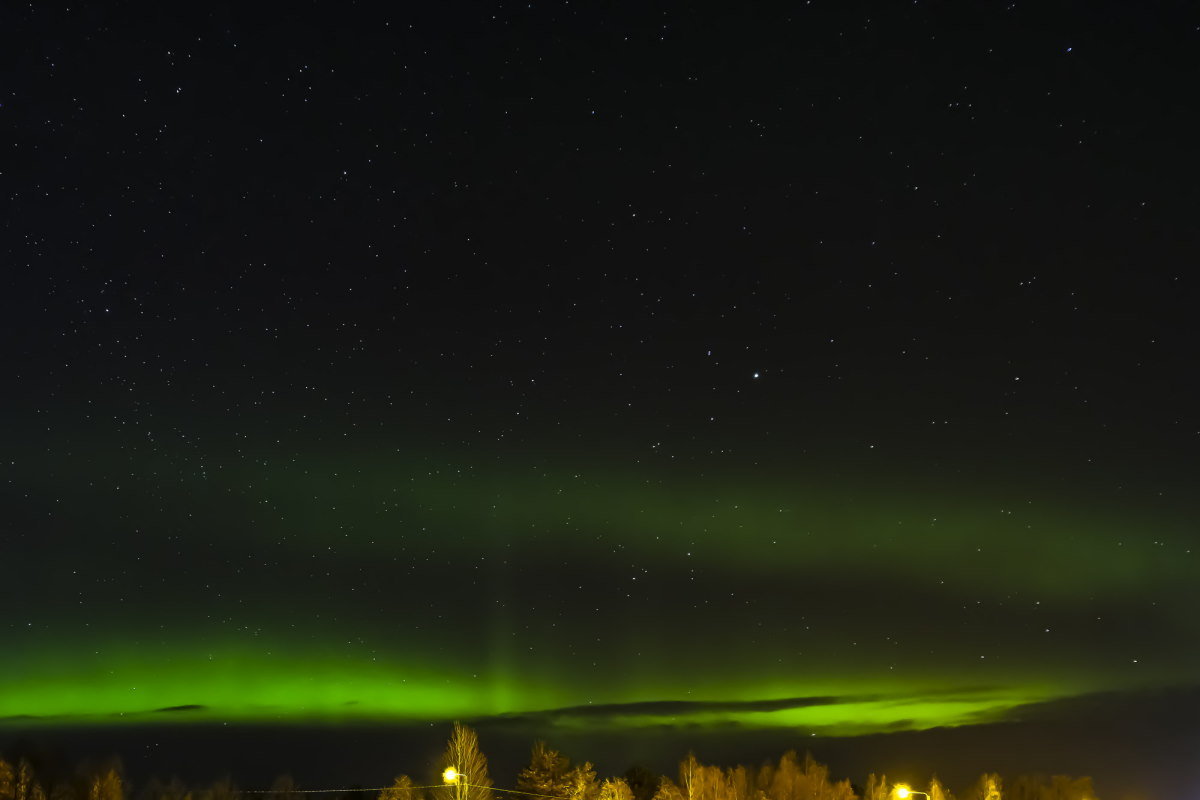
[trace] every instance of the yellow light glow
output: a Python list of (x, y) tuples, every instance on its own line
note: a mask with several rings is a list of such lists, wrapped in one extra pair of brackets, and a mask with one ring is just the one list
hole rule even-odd
[(904, 800), (910, 796), (910, 790), (907, 786), (901, 785), (896, 787), (895, 793), (900, 800)]
[(462, 775), (453, 767), (447, 767), (443, 773), (443, 779), (445, 783), (452, 784), (457, 782)]

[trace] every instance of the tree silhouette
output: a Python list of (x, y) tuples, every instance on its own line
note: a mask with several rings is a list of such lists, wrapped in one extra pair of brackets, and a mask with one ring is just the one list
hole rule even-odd
[[(124, 800), (124, 787), (119, 766), (113, 765), (94, 773), (91, 777), (88, 784), (88, 800)], [(19, 797), (18, 800), (26, 800), (28, 799)]]
[(424, 794), (419, 790), (415, 789), (412, 780), (406, 775), (401, 775), (396, 777), (392, 786), (385, 789), (379, 794), (379, 800), (424, 800)]
[[(25, 757), (18, 760), (15, 779), (13, 796), (15, 800), (35, 800), (35, 794), (44, 796), (40, 787), (37, 783), (32, 765)], [(113, 800), (123, 800), (118, 797)]]
[(742, 764), (725, 770), (725, 782), (726, 800), (750, 800), (754, 799), (753, 779), (751, 771)]
[(584, 763), (576, 766), (567, 774), (567, 794), (565, 795), (568, 800), (597, 800), (599, 793), (599, 785), (597, 781), (595, 769), (591, 763), (585, 761)]
[[(896, 800), (896, 787), (883, 775), (869, 774), (860, 799), (848, 780), (831, 781), (829, 769), (807, 752), (801, 759), (795, 751), (788, 751), (776, 762), (766, 762), (759, 768), (740, 766), (729, 768), (703, 764), (690, 752), (679, 764), (677, 781), (641, 767), (630, 768), (624, 776), (599, 780), (591, 762), (576, 764), (540, 740), (533, 744), (529, 764), (518, 773), (518, 791), (541, 796), (540, 800)], [(79, 767), (72, 779), (42, 784), (29, 759), (21, 758), (14, 763), (0, 757), (0, 800), (126, 800), (129, 791), (119, 761), (98, 768), (87, 762)], [(429, 800), (498, 800), (475, 731), (456, 721), (438, 765), (440, 779), (448, 767), (455, 770), (449, 785), (437, 786)], [(962, 800), (1098, 800), (1090, 777), (1020, 775), (1003, 784), (998, 773), (983, 773), (962, 796)], [(227, 777), (203, 789), (192, 789), (174, 777), (168, 785), (151, 777), (136, 795), (137, 800), (252, 800), (261, 793), (263, 800), (306, 800), (289, 774), (277, 777), (269, 790), (245, 797)], [(406, 775), (400, 775), (389, 788), (381, 790), (375, 800), (427, 800), (427, 795)], [(956, 800), (936, 776), (930, 777), (927, 800)], [(342, 800), (359, 800), (359, 796), (346, 793)]]
[(300, 800), (295, 781), (290, 774), (285, 774), (277, 777), (266, 795), (266, 800)]
[(476, 731), (456, 721), (439, 764), (439, 776), (452, 767), (459, 777), (452, 783), (436, 791), (439, 800), (495, 800), (491, 787), (493, 783), (489, 776), (487, 760), (479, 748)]
[(636, 765), (626, 771), (624, 778), (633, 794), (635, 800), (651, 800), (659, 786), (660, 777), (644, 766)]
[(208, 789), (201, 793), (202, 800), (241, 800), (242, 796), (240, 791), (228, 776), (214, 782)]
[(570, 769), (570, 759), (549, 747), (546, 742), (538, 740), (532, 747), (529, 765), (521, 770), (517, 779), (517, 788), (522, 791), (552, 797), (566, 797), (569, 790), (567, 776)]
[(1008, 800), (1095, 800), (1096, 796), (1090, 777), (1076, 777), (1064, 775), (1055, 775), (1048, 778), (1041, 775), (1021, 775), (1011, 782), (1007, 794)]
[(766, 793), (770, 800), (814, 800), (808, 791), (808, 781), (795, 751), (788, 751), (781, 758), (776, 768), (772, 774), (770, 782), (766, 789)]
[(1091, 777), (1077, 777), (1061, 775), (1055, 775), (1051, 778), (1049, 790), (1052, 800), (1097, 800)]
[(995, 773), (983, 773), (968, 791), (966, 800), (1003, 800), (1003, 795), (1001, 777)]
[(683, 793), (677, 784), (667, 777), (661, 777), (657, 790), (653, 796), (653, 800), (685, 800)]
[(13, 767), (9, 762), (0, 757), (0, 800), (15, 800), (16, 773)]
[(152, 781), (146, 792), (152, 800), (194, 800), (195, 793), (177, 777), (173, 777), (170, 782), (163, 784), (156, 780)]
[(634, 800), (634, 796), (630, 787), (626, 780), (622, 778), (610, 778), (605, 780), (601, 783), (598, 800)]
[(692, 800), (731, 800), (726, 773), (716, 766), (699, 764), (693, 769), (691, 777), (691, 794)]
[(687, 755), (681, 762), (679, 766), (679, 781), (678, 786), (684, 800), (695, 800), (702, 768), (694, 753), (689, 751)]
[(75, 788), (70, 781), (59, 781), (54, 784), (50, 793), (50, 800), (77, 800), (78, 795)]
[(931, 779), (928, 792), (929, 796), (929, 800), (954, 800), (953, 796), (935, 775)]

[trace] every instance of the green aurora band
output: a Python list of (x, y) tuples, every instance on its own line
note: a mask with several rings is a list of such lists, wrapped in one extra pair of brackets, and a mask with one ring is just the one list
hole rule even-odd
[[(0, 717), (12, 725), (134, 721), (444, 719), (615, 705), (612, 715), (554, 714), (553, 725), (741, 724), (756, 727), (789, 726), (832, 736), (997, 720), (1021, 705), (1092, 691), (1183, 682), (1198, 663), (1195, 651), (1169, 652), (1170, 642), (1195, 641), (1191, 555), (1182, 518), (1159, 513), (1152, 537), (1137, 529), (1135, 511), (1050, 502), (1018, 489), (983, 492), (863, 480), (853, 492), (806, 478), (771, 486), (735, 476), (699, 476), (687, 481), (609, 470), (366, 455), (302, 462), (268, 454), (193, 467), (161, 462), (118, 482), (82, 490), (58, 511), (59, 524), (95, 526), (96, 547), (64, 557), (50, 546), (14, 588), (61, 600), (27, 607), (0, 668)], [(832, 702), (766, 710), (704, 705), (818, 696)], [(147, 570), (107, 545), (131, 533), (141, 538)], [(619, 711), (621, 704), (687, 700), (694, 709)], [(112, 574), (111, 589), (82, 591), (80, 574)], [(24, 471), (62, 483), (71, 462)], [(1115, 630), (1126, 649), (1116, 653), (1108, 644)], [(547, 586), (521, 577), (546, 574)], [(146, 514), (151, 502), (170, 511)]]

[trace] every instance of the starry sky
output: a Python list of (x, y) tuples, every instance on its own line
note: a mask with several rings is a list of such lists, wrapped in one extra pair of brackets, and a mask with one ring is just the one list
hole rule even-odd
[[(928, 732), (969, 737), (1048, 717), (1064, 725), (1108, 706), (1125, 721), (1173, 696), (1198, 710), (1200, 389), (1195, 378), (1200, 118), (1186, 88), (1200, 80), (1200, 15), (1186, 3), (815, 3), (735, 5), (637, 3), (290, 4), (285, 11), (234, 4), (40, 4), (4, 9), (2, 290), (4, 400), (0, 407), (0, 639), (0, 740), (75, 728), (404, 725), (463, 718), (543, 736), (636, 736), (665, 731), (847, 743)], [(1195, 727), (1142, 723), (1141, 748), (1200, 746)]]

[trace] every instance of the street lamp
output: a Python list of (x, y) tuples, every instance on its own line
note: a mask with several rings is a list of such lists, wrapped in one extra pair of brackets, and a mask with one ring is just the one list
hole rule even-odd
[(464, 800), (466, 784), (466, 776), (451, 765), (444, 770), (442, 777), (444, 782), (455, 786), (455, 800)]
[(930, 796), (928, 793), (910, 789), (907, 785), (900, 784), (895, 787), (895, 795), (901, 800), (906, 800), (912, 795), (920, 795), (925, 796), (926, 800), (930, 800)]

